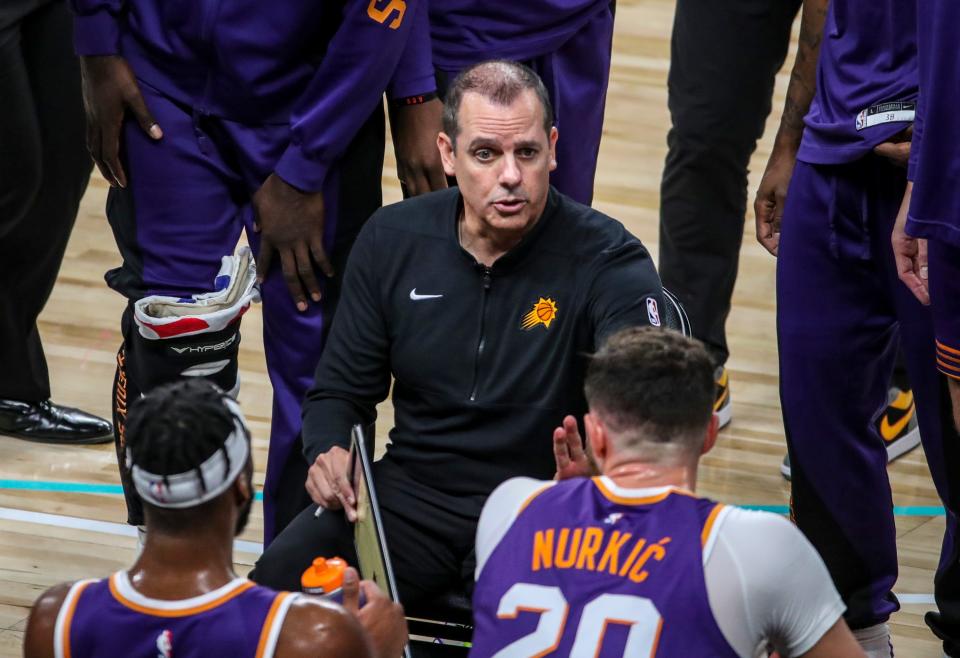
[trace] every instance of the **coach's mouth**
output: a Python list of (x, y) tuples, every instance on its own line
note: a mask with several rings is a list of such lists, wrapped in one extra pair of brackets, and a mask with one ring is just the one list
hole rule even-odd
[(494, 207), (501, 215), (513, 215), (518, 213), (525, 207), (528, 202), (526, 199), (520, 198), (509, 197), (492, 202)]

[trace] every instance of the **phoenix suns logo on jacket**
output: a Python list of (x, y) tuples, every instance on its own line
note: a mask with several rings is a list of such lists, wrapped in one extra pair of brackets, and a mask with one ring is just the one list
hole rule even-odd
[(534, 303), (532, 309), (523, 315), (521, 322), (521, 329), (528, 331), (533, 329), (539, 325), (543, 325), (545, 329), (549, 329), (552, 322), (556, 319), (558, 311), (558, 307), (555, 301), (551, 298), (539, 297), (538, 301)]

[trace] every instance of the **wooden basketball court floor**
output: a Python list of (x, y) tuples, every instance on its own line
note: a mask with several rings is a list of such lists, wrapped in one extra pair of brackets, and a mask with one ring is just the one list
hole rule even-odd
[[(59, 581), (105, 575), (132, 563), (136, 541), (127, 527), (112, 445), (84, 447), (48, 446), (0, 436), (0, 656), (19, 656), (29, 606), (43, 589)], [(790, 490), (778, 471), (785, 449), (777, 390), (777, 359), (774, 329), (774, 260), (754, 241), (752, 215), (747, 224), (732, 312), (728, 324), (731, 354), (729, 363), (734, 419), (702, 467), (700, 492), (727, 502), (784, 510)], [(619, 0), (613, 65), (594, 205), (625, 223), (657, 255), (658, 193), (669, 120), (666, 104), (666, 86), (673, 7), (672, 0)], [(117, 265), (119, 258), (103, 213), (107, 184), (96, 175), (85, 196), (59, 279), (40, 324), (51, 372), (54, 400), (108, 416), (115, 355), (119, 342), (118, 321), (125, 302), (103, 284), (103, 271)], [(897, 516), (901, 576), (896, 588), (904, 605), (891, 621), (898, 656), (940, 657), (939, 644), (922, 623), (922, 613), (932, 608), (932, 580), (945, 524), (920, 449), (890, 466)], [(270, 388), (263, 361), (259, 309), (254, 309), (245, 317), (241, 361), (243, 386), (239, 397), (254, 430), (257, 485), (262, 484), (270, 414)], [(752, 200), (769, 151), (788, 77), (789, 62), (778, 79), (773, 115), (752, 162), (749, 196)], [(255, 559), (262, 533), (259, 505), (236, 555), (238, 570), (244, 574)], [(383, 184), (388, 203), (400, 199), (391, 155), (388, 151)], [(385, 436), (393, 413), (388, 402), (382, 410), (378, 436)]]

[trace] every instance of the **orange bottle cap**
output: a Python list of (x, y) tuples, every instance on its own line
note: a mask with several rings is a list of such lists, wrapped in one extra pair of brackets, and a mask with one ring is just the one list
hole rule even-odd
[(303, 573), (301, 579), (301, 586), (304, 592), (316, 592), (321, 590), (325, 593), (330, 593), (342, 586), (344, 572), (348, 565), (342, 558), (336, 557), (327, 559), (319, 556)]

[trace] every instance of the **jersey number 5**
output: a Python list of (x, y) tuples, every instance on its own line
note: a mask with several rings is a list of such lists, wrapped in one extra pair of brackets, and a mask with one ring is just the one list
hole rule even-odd
[(399, 15), (390, 23), (389, 28), (394, 30), (398, 29), (402, 22), (407, 8), (405, 0), (389, 0), (383, 8), (378, 8), (378, 4), (382, 3), (385, 0), (370, 0), (367, 11), (369, 17), (378, 23), (385, 24), (392, 14), (396, 11)]
[[(570, 658), (593, 658), (600, 654), (607, 624), (622, 624), (630, 627), (623, 656), (651, 658), (655, 655), (662, 625), (662, 617), (651, 600), (635, 596), (614, 594), (602, 594), (590, 601), (583, 609), (573, 644), (569, 654)], [(521, 611), (541, 613), (541, 617), (537, 627), (533, 632), (508, 645), (495, 654), (494, 658), (536, 658), (552, 652), (559, 646), (567, 621), (569, 606), (560, 588), (523, 583), (518, 583), (511, 587), (500, 600), (497, 614), (500, 619), (515, 619)]]

